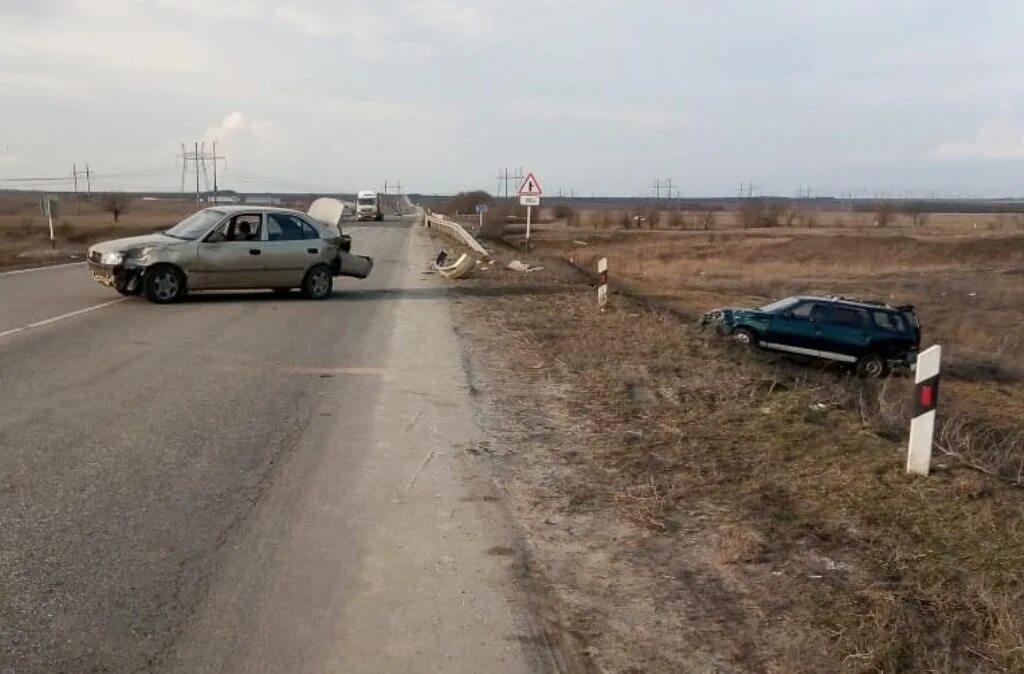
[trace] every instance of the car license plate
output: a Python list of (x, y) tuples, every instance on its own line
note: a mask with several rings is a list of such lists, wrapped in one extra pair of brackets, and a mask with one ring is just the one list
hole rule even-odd
[(92, 274), (94, 279), (101, 284), (107, 286), (114, 286), (114, 280), (112, 274), (97, 271), (93, 271)]

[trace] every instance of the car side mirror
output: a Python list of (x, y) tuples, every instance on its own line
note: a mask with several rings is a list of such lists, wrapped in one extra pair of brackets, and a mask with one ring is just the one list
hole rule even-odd
[(218, 243), (226, 241), (226, 237), (224, 233), (220, 231), (217, 231), (212, 233), (207, 237), (206, 242), (209, 243)]

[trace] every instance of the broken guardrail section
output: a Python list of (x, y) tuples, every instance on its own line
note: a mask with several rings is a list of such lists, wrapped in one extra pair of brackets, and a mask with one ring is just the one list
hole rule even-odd
[(447, 256), (438, 258), (435, 262), (434, 266), (437, 271), (447, 278), (455, 280), (468, 277), (479, 261), (493, 261), (492, 257), (485, 247), (461, 225), (440, 215), (425, 211), (424, 216), (424, 226), (429, 230), (438, 234), (454, 243), (468, 248), (470, 252), (462, 254), (453, 264), (445, 264)]

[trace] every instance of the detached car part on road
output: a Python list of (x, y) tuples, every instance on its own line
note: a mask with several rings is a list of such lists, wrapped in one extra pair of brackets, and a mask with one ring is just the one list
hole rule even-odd
[(705, 313), (701, 320), (703, 326), (710, 327), (744, 345), (853, 365), (860, 376), (881, 377), (898, 367), (913, 367), (920, 344), (920, 328), (917, 316), (913, 306), (894, 307), (887, 304), (835, 297), (794, 296), (757, 308), (722, 308)]
[(152, 302), (167, 303), (181, 300), (189, 290), (216, 290), (270, 288), (282, 294), (299, 287), (307, 298), (324, 299), (332, 293), (334, 276), (346, 276), (364, 279), (374, 267), (372, 258), (350, 254), (351, 238), (340, 231), (341, 209), (337, 210), (339, 223), (329, 223), (294, 210), (263, 207), (223, 206), (198, 211), (165, 232), (98, 243), (89, 249), (87, 259), (90, 270), (95, 280), (125, 295), (145, 294)]

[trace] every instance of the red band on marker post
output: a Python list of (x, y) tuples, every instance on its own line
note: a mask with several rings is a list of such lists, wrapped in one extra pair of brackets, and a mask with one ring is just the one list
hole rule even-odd
[(915, 416), (937, 409), (939, 393), (939, 377), (935, 376), (919, 383), (916, 386), (916, 405)]

